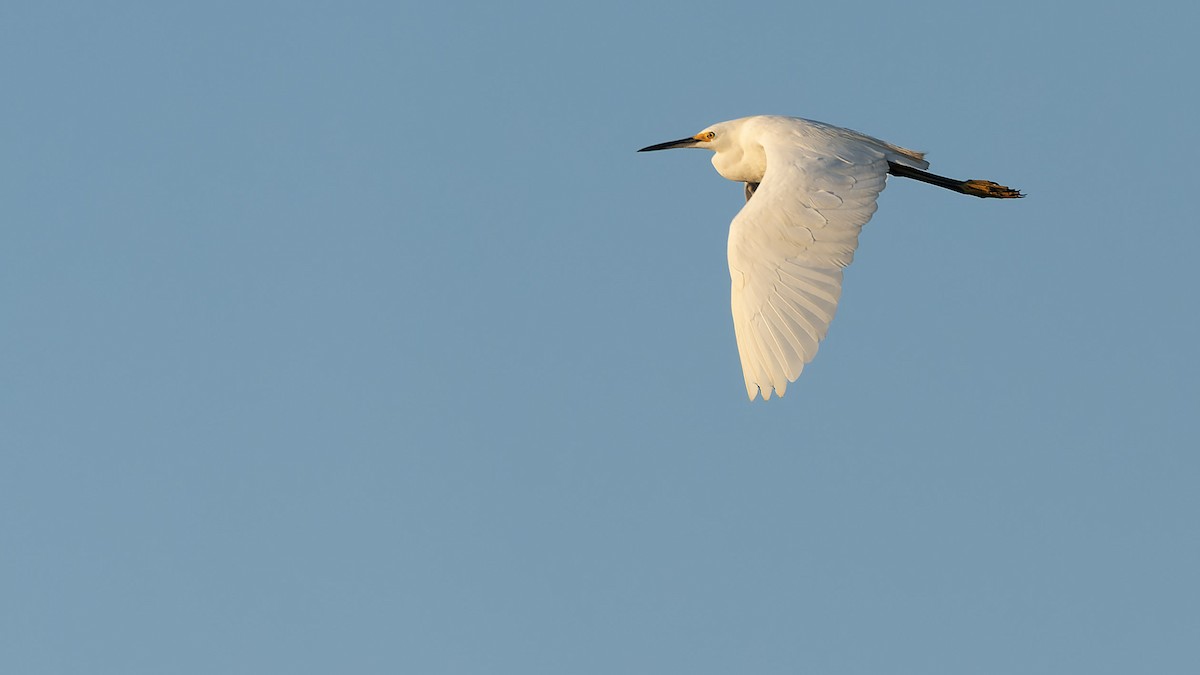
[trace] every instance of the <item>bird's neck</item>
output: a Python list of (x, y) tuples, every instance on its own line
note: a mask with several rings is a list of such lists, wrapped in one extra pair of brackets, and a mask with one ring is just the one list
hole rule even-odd
[(717, 172), (723, 177), (732, 181), (754, 183), (761, 182), (766, 170), (766, 158), (762, 146), (755, 144), (732, 147), (713, 154), (712, 163)]

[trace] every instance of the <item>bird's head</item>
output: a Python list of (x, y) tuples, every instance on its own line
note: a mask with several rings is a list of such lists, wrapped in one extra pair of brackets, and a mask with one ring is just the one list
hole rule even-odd
[(745, 143), (747, 123), (755, 118), (746, 119), (723, 122), (712, 125), (694, 136), (642, 148), (639, 152), (662, 150), (674, 148), (701, 148), (713, 151), (712, 164), (720, 175), (730, 180), (756, 183), (761, 181), (765, 173), (766, 164), (765, 155), (760, 143)]
[(678, 148), (700, 148), (719, 152), (724, 148), (727, 135), (726, 130), (722, 128), (722, 124), (716, 124), (690, 137), (649, 146), (642, 148), (638, 152), (654, 151)]

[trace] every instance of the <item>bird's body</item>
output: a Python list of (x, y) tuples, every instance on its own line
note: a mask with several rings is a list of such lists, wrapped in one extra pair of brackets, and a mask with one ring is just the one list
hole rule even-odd
[(986, 181), (959, 181), (927, 173), (923, 154), (847, 129), (798, 118), (775, 116), (756, 116), (715, 124), (695, 136), (641, 149), (645, 151), (694, 146), (713, 150), (712, 165), (722, 177), (746, 184), (746, 204), (731, 223), (728, 249), (735, 333), (749, 397), (781, 395), (817, 352), (818, 342), (825, 337), (840, 299), (843, 269), (852, 261), (861, 228), (876, 210), (876, 200), (889, 174), (911, 178), (967, 194), (983, 197), (1009, 198), (1022, 196), (1017, 191)]

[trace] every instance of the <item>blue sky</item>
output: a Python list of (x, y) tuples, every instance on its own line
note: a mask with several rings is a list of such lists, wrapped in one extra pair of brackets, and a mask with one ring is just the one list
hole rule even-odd
[[(0, 259), (0, 667), (12, 673), (1064, 673), (1194, 672), (1200, 662), (1200, 383), (1196, 207), (1197, 9), (1185, 3), (854, 4), (610, 3), (581, 8), (551, 3), (210, 3), (61, 3), (0, 8), (0, 68), (3, 72)], [(841, 308), (820, 354), (781, 401), (747, 403), (729, 316), (725, 239), (742, 187), (719, 178), (700, 151), (635, 155), (637, 147), (689, 135), (716, 121), (760, 113), (799, 115), (851, 127), (928, 153), (935, 172), (1012, 184), (1030, 195), (1017, 203), (972, 199), (911, 182), (892, 180), (848, 270)]]

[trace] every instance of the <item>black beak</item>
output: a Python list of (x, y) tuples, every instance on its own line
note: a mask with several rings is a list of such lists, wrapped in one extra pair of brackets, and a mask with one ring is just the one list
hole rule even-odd
[(675, 148), (690, 147), (694, 147), (698, 142), (695, 138), (689, 137), (683, 139), (662, 143), (642, 148), (637, 152), (655, 151)]

